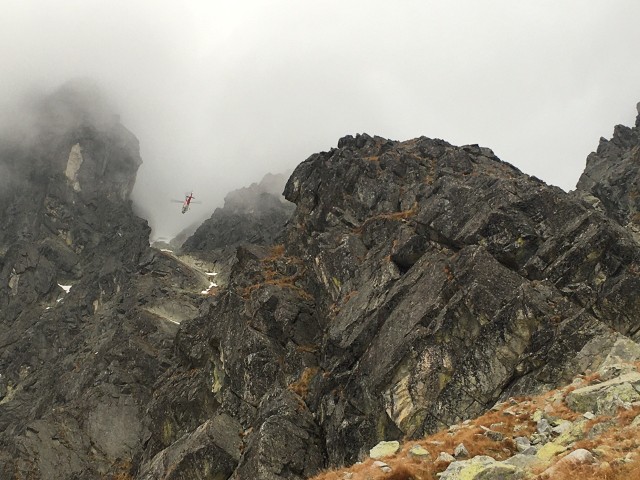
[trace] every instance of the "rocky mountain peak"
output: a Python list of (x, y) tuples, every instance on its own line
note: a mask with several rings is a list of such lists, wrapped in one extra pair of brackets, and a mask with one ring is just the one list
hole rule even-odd
[(640, 238), (640, 102), (634, 128), (621, 125), (615, 126), (612, 138), (608, 140), (601, 137), (597, 150), (588, 156), (586, 167), (576, 186), (576, 193), (596, 199), (603, 210), (620, 224), (629, 228), (634, 234), (636, 238)]
[[(633, 231), (633, 170), (638, 148), (638, 128), (619, 127), (589, 159), (583, 189), (570, 194), (527, 175), (479, 145), (456, 146), (427, 136), (401, 142), (364, 134), (343, 137), (336, 148), (309, 156), (287, 179), (272, 177), (233, 193), (184, 245), (181, 253), (148, 248), (148, 226), (132, 215), (124, 187), (137, 162), (132, 142), (122, 144), (109, 126), (91, 124), (85, 138), (75, 128), (42, 139), (31, 149), (3, 149), (2, 164), (21, 173), (17, 154), (54, 169), (51, 178), (26, 178), (35, 199), (29, 209), (4, 197), (0, 213), (11, 228), (0, 233), (0, 390), (0, 474), (8, 478), (124, 478), (178, 480), (188, 478), (291, 480), (309, 478), (323, 469), (361, 461), (381, 440), (394, 444), (438, 432), (437, 441), (493, 408), (502, 415), (509, 397), (544, 395), (587, 371), (603, 371), (602, 392), (627, 392), (635, 399), (607, 403), (635, 409), (640, 308), (640, 248)], [(498, 438), (519, 431), (492, 425), (470, 428), (505, 448), (495, 459), (479, 458), (482, 468), (517, 471), (500, 463), (515, 454), (515, 439)], [(554, 443), (547, 416), (537, 437), (527, 419), (521, 443)], [(446, 446), (450, 477), (476, 464), (453, 462), (449, 449), (461, 459), (480, 450)], [(593, 385), (582, 381), (571, 398), (591, 394)], [(533, 400), (512, 412), (530, 410)], [(534, 400), (548, 414), (546, 400)], [(621, 356), (631, 365), (615, 366)], [(626, 174), (616, 180), (614, 169)]]
[(405, 142), (399, 142), (362, 134), (355, 137), (349, 136), (339, 139), (339, 148), (312, 156), (298, 167), (289, 181), (285, 190), (285, 197), (298, 205), (297, 216), (302, 222), (313, 222), (314, 231), (323, 231), (322, 224), (336, 218), (335, 212), (349, 212), (340, 216), (344, 220), (358, 223), (378, 214), (406, 211), (430, 194), (431, 190), (448, 181), (483, 174), (498, 180), (507, 180), (521, 173), (516, 168), (499, 160), (490, 149), (472, 145), (461, 147), (454, 147), (445, 141), (423, 137)]
[[(601, 352), (611, 348), (622, 335), (637, 338), (640, 327), (628, 314), (638, 308), (632, 299), (638, 283), (640, 252), (630, 233), (585, 202), (522, 172), (497, 158), (490, 149), (474, 145), (458, 147), (441, 140), (423, 137), (402, 142), (362, 134), (341, 138), (337, 148), (312, 155), (295, 169), (285, 188), (285, 197), (297, 206), (274, 247), (241, 247), (225, 288), (216, 295), (201, 317), (183, 324), (177, 343), (182, 365), (167, 373), (151, 411), (154, 422), (146, 466), (165, 465), (169, 457), (184, 468), (199, 461), (193, 444), (188, 451), (177, 451), (177, 438), (195, 439), (200, 433), (195, 428), (211, 416), (211, 405), (217, 404), (221, 422), (229, 415), (238, 421), (235, 430), (246, 431), (244, 450), (233, 473), (230, 469), (220, 475), (235, 478), (304, 478), (322, 464), (337, 465), (358, 461), (377, 441), (418, 437), (479, 414), (507, 396), (541, 392), (571, 380), (575, 374), (602, 364)], [(179, 421), (180, 407), (196, 390), (203, 400), (190, 404), (189, 417)], [(236, 462), (219, 441), (212, 441), (222, 462)]]
[(282, 194), (287, 178), (284, 174), (267, 174), (261, 181), (233, 191), (226, 196), (224, 206), (215, 210), (211, 217), (201, 224), (190, 237), (185, 240), (180, 249), (184, 253), (191, 254), (215, 263), (220, 274), (219, 281), (224, 283), (230, 267), (236, 260), (235, 249), (239, 246), (246, 243), (265, 245), (272, 245), (281, 233), (284, 226), (294, 210), (294, 205), (285, 200)]
[[(151, 303), (150, 285), (133, 281), (146, 264), (164, 262), (155, 259), (148, 246), (149, 228), (145, 221), (134, 216), (128, 199), (141, 161), (137, 140), (96, 97), (96, 90), (72, 83), (49, 95), (26, 102), (12, 129), (4, 129), (0, 135), (0, 168), (7, 176), (0, 192), (0, 423), (0, 478), (69, 478), (74, 475), (105, 476), (119, 458), (131, 456), (145, 431), (138, 417), (152, 378), (159, 372), (169, 332), (140, 312), (134, 285), (146, 292), (147, 304)], [(77, 454), (95, 448), (90, 460)]]
[(235, 190), (227, 194), (224, 201), (224, 209), (231, 212), (242, 213), (254, 213), (259, 215), (262, 212), (270, 210), (274, 208), (279, 208), (278, 202), (282, 203), (286, 201), (282, 196), (282, 191), (289, 175), (281, 174), (274, 174), (268, 173), (260, 182), (254, 183), (249, 186)]
[(119, 122), (119, 118), (95, 84), (84, 81), (75, 81), (64, 85), (49, 95), (29, 98), (22, 103), (14, 114), (17, 120), (1, 132), (0, 155), (7, 177), (15, 180), (6, 188), (17, 187), (13, 191), (29, 187), (29, 183), (40, 182), (36, 187), (41, 189), (43, 182), (60, 182), (64, 177), (69, 185), (86, 199), (102, 196), (115, 200), (127, 200), (134, 186), (137, 171), (142, 162), (137, 138)]

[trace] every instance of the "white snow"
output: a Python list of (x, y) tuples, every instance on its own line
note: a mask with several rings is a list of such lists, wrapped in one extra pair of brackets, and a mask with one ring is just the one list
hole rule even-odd
[(169, 249), (160, 249), (161, 252), (166, 252), (173, 253), (173, 251)]
[(215, 282), (210, 282), (208, 289), (201, 291), (201, 294), (205, 295), (210, 293), (211, 289), (218, 286), (217, 285)]
[[(58, 283), (58, 286), (64, 290), (65, 294), (68, 294), (70, 291), (72, 287), (72, 285), (63, 285)], [(58, 303), (62, 301), (63, 297), (59, 298), (55, 301)]]
[(206, 272), (204, 273), (208, 276), (215, 276), (219, 274), (216, 272)]

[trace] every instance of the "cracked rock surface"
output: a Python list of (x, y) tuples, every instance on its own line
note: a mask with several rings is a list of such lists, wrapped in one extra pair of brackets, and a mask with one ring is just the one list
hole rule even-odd
[[(5, 478), (164, 478), (303, 479), (329, 467), (356, 462), (381, 441), (415, 438), (479, 415), (509, 396), (541, 393), (570, 381), (579, 373), (606, 365), (612, 376), (620, 374), (610, 354), (622, 340), (639, 340), (640, 248), (634, 230), (633, 164), (638, 148), (637, 128), (618, 127), (613, 139), (591, 156), (577, 192), (569, 194), (527, 175), (478, 145), (458, 146), (426, 137), (400, 142), (367, 135), (346, 136), (330, 151), (314, 154), (297, 167), (283, 189), (288, 205), (272, 194), (256, 193), (255, 202), (270, 212), (266, 217), (229, 195), (229, 210), (216, 213), (184, 246), (191, 259), (148, 247), (149, 227), (132, 213), (129, 197), (140, 161), (136, 138), (107, 113), (93, 117), (68, 98), (89, 94), (64, 89), (41, 106), (45, 115), (62, 108), (67, 114), (47, 117), (42, 132), (27, 143), (1, 142), (1, 166), (19, 180), (0, 195), (0, 200), (0, 322), (0, 477)], [(224, 266), (224, 282), (214, 291), (198, 261)], [(243, 219), (255, 216), (251, 229)]]

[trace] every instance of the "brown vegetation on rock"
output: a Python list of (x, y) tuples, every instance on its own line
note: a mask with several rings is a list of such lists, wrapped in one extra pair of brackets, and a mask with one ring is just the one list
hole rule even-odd
[[(437, 480), (437, 474), (448, 468), (449, 462), (436, 461), (442, 451), (452, 455), (457, 445), (464, 444), (471, 458), (481, 455), (489, 456), (498, 461), (505, 460), (518, 453), (513, 439), (517, 437), (529, 437), (535, 433), (537, 424), (533, 419), (537, 412), (562, 421), (576, 421), (583, 416), (573, 411), (563, 401), (571, 391), (600, 382), (600, 374), (580, 375), (572, 385), (534, 397), (513, 398), (499, 404), (482, 416), (450, 427), (420, 440), (405, 440), (404, 445), (398, 453), (382, 460), (391, 468), (391, 472), (385, 474), (370, 458), (352, 467), (324, 472), (311, 480), (367, 480), (413, 479), (418, 480)], [(630, 409), (620, 408), (615, 417), (599, 416), (585, 422), (586, 437), (571, 444), (567, 451), (532, 469), (526, 478), (540, 480), (640, 480), (640, 422), (631, 423), (640, 416), (640, 405), (633, 405)], [(569, 454), (581, 448), (593, 452), (596, 462), (592, 464), (579, 464), (574, 461), (560, 461)], [(417, 444), (430, 452), (430, 457), (422, 461), (408, 454), (409, 450)], [(588, 435), (596, 425), (602, 425), (600, 432), (588, 439)], [(491, 440), (498, 437), (495, 433), (503, 435), (503, 440)], [(489, 436), (488, 431), (495, 432)]]

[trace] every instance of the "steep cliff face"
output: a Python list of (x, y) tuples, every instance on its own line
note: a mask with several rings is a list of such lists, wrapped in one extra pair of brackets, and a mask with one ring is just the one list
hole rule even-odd
[[(524, 174), (495, 157), (489, 149), (473, 145), (461, 147), (423, 137), (403, 143), (362, 135), (340, 139), (337, 149), (311, 156), (294, 171), (285, 189), (285, 197), (297, 207), (283, 232), (282, 243), (272, 247), (239, 247), (227, 288), (211, 299), (206, 314), (182, 325), (175, 342), (180, 364), (165, 373), (150, 407), (151, 435), (144, 457), (141, 478), (182, 478), (175, 469), (207, 471), (211, 478), (304, 478), (324, 466), (354, 462), (380, 440), (421, 435), (481, 413), (508, 395), (538, 392), (564, 383), (583, 370), (597, 367), (622, 335), (638, 339), (640, 306), (635, 295), (640, 281), (640, 249), (630, 232), (585, 201)], [(211, 420), (233, 424), (227, 435), (206, 437), (207, 451), (194, 448)], [(225, 459), (223, 469), (207, 458), (211, 449)], [(243, 440), (240, 454), (227, 447), (239, 434)]]
[[(328, 319), (322, 350), (332, 353), (320, 367), (324, 371), (346, 373), (349, 382), (343, 399), (319, 399), (319, 418), (334, 445), (349, 445), (365, 431), (372, 441), (388, 420), (404, 435), (418, 435), (479, 413), (504, 395), (543, 389), (565, 380), (598, 359), (589, 354), (593, 346), (621, 334), (636, 335), (639, 326), (628, 313), (637, 310), (633, 292), (639, 283), (635, 265), (640, 250), (627, 232), (588, 206), (498, 160), (490, 150), (473, 146), (457, 148), (440, 141), (423, 138), (401, 144), (364, 136), (343, 139), (338, 150), (314, 156), (295, 170), (285, 194), (298, 205), (287, 240), (299, 256), (308, 260), (313, 286), (324, 294), (313, 296), (324, 300), (322, 317)], [(338, 451), (334, 461), (354, 460)], [(339, 177), (345, 189), (334, 189)], [(368, 412), (358, 422), (356, 412)]]
[(183, 242), (179, 250), (184, 254), (194, 255), (211, 263), (219, 275), (217, 279), (220, 284), (226, 283), (231, 267), (236, 260), (235, 249), (242, 244), (271, 245), (280, 236), (287, 221), (293, 212), (295, 206), (284, 199), (281, 195), (288, 177), (284, 175), (268, 174), (259, 182), (231, 192), (226, 196), (224, 206), (215, 210), (211, 217), (201, 224), (193, 234)]
[[(128, 467), (140, 450), (145, 437), (144, 410), (156, 378), (166, 368), (176, 324), (151, 312), (167, 290), (166, 276), (185, 289), (200, 290), (206, 281), (177, 267), (173, 261), (148, 249), (149, 229), (146, 222), (134, 216), (128, 199), (140, 161), (137, 139), (116, 120), (93, 87), (82, 83), (67, 85), (49, 97), (37, 100), (19, 116), (31, 120), (15, 129), (0, 142), (0, 164), (5, 175), (0, 197), (0, 404), (0, 478), (100, 478)], [(188, 302), (197, 313), (197, 294)], [(172, 295), (172, 300), (179, 303), (185, 296)]]
[(294, 209), (294, 205), (286, 201), (281, 194), (287, 179), (284, 175), (267, 174), (260, 183), (255, 183), (250, 186), (233, 191), (226, 196), (224, 206), (215, 210), (211, 217), (204, 222), (183, 244), (181, 248), (185, 253), (198, 252), (206, 254), (216, 250), (230, 247), (234, 248), (242, 243), (271, 244), (281, 232), (284, 226)]
[(586, 168), (579, 180), (577, 186), (577, 192), (595, 197), (598, 201), (597, 205), (620, 224), (628, 227), (639, 239), (640, 231), (640, 103), (637, 104), (638, 114), (635, 127), (630, 128), (622, 125), (617, 125), (614, 130), (613, 137), (609, 140), (601, 138), (597, 150), (588, 156)]
[[(104, 108), (96, 108), (95, 92), (76, 85), (36, 104), (32, 133), (0, 141), (0, 170), (13, 180), (2, 184), (0, 203), (0, 299), (0, 474), (1, 478), (303, 479), (326, 467), (355, 462), (381, 440), (417, 437), (480, 414), (510, 395), (539, 393), (569, 381), (578, 373), (599, 368), (618, 344), (640, 340), (640, 247), (634, 235), (633, 181), (612, 184), (615, 171), (632, 171), (638, 130), (618, 127), (613, 139), (592, 156), (577, 193), (568, 194), (523, 173), (477, 145), (459, 147), (424, 137), (402, 142), (364, 135), (343, 137), (335, 149), (313, 155), (296, 168), (283, 191), (295, 209), (258, 184), (233, 195), (183, 246), (190, 259), (148, 248), (148, 225), (133, 215), (128, 199), (140, 160), (136, 139)], [(194, 267), (193, 257), (224, 267), (224, 287), (208, 291), (209, 277)]]

